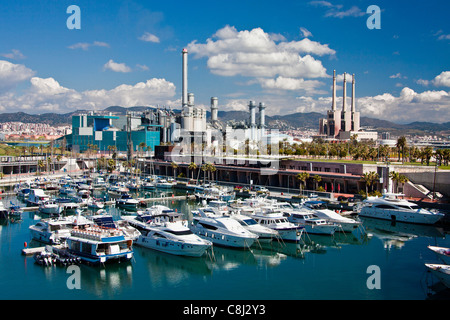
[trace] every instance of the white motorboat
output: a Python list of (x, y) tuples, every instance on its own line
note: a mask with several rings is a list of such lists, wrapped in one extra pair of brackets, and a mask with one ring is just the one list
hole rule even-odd
[(448, 288), (450, 288), (450, 265), (442, 264), (425, 264), (425, 265), (430, 272), (434, 275)]
[(43, 189), (31, 189), (27, 200), (27, 205), (30, 206), (39, 206), (43, 201), (51, 199), (50, 198), (50, 196), (46, 194), (45, 193)]
[(159, 179), (156, 183), (156, 188), (163, 189), (171, 189), (173, 187), (173, 183), (168, 182), (166, 179)]
[(306, 201), (305, 203), (295, 206), (299, 209), (310, 209), (314, 217), (320, 218), (330, 222), (338, 224), (340, 227), (336, 231), (348, 232), (352, 232), (356, 230), (362, 226), (362, 222), (342, 215), (334, 211), (327, 208), (324, 202), (315, 200), (311, 201)]
[(312, 213), (308, 210), (290, 210), (288, 211), (283, 211), (283, 214), (287, 217), (289, 221), (293, 223), (304, 227), (306, 232), (309, 234), (333, 235), (339, 226), (338, 224), (326, 221), (325, 219), (315, 218)]
[(58, 244), (62, 242), (65, 237), (69, 236), (71, 230), (76, 226), (81, 228), (92, 224), (92, 222), (80, 214), (77, 215), (64, 217), (45, 219), (38, 221), (35, 225), (31, 225), (29, 228), (31, 235), (34, 240), (51, 244)]
[(116, 199), (116, 206), (120, 208), (133, 211), (136, 210), (139, 203), (139, 201), (135, 199), (130, 195), (127, 193), (123, 193), (120, 198)]
[(139, 212), (138, 215), (133, 217), (129, 216), (123, 217), (130, 225), (134, 226), (140, 230), (141, 234), (136, 241), (136, 244), (149, 248), (175, 255), (191, 256), (196, 257), (202, 256), (208, 248), (212, 247), (212, 242), (201, 238), (193, 233), (187, 226), (186, 221), (182, 219), (180, 214), (175, 212), (171, 209), (163, 206), (155, 206)]
[(238, 222), (230, 217), (224, 216), (217, 212), (214, 208), (204, 207), (192, 212), (193, 216), (193, 220), (189, 226), (192, 231), (201, 237), (210, 241), (217, 245), (238, 248), (250, 248), (257, 239), (257, 235), (249, 231)]
[(449, 264), (450, 266), (450, 248), (433, 246), (428, 246), (429, 249), (436, 253), (441, 260), (446, 264)]
[(429, 225), (434, 224), (444, 217), (444, 214), (438, 212), (434, 212), (421, 208), (416, 204), (400, 198), (401, 194), (386, 194), (382, 197), (369, 197), (362, 202), (362, 207), (359, 212), (359, 216), (389, 220), (396, 222), (402, 222), (422, 224), (427, 224)]
[(95, 189), (105, 189), (106, 187), (106, 182), (104, 178), (100, 176), (96, 176), (98, 177), (95, 177), (92, 183), (92, 187)]
[(62, 209), (57, 201), (49, 199), (50, 200), (45, 200), (40, 203), (39, 206), (39, 212), (43, 214), (52, 215), (59, 215), (62, 211)]
[(195, 193), (196, 199), (200, 201), (206, 200), (207, 201), (217, 200), (222, 201), (228, 201), (233, 200), (235, 196), (233, 190), (229, 189), (230, 188), (220, 186), (212, 185), (207, 185), (202, 187), (202, 189), (197, 187), (198, 191), (196, 192)]
[(264, 209), (260, 208), (251, 216), (254, 220), (260, 224), (278, 232), (281, 239), (285, 241), (300, 241), (304, 228), (301, 226), (296, 225), (288, 221), (286, 217), (279, 211), (268, 209)]
[(129, 192), (129, 190), (124, 183), (120, 183), (120, 182), (114, 185), (110, 185), (108, 188), (108, 193), (112, 194), (113, 195), (121, 195), (121, 194)]
[(230, 217), (236, 220), (245, 228), (252, 233), (258, 235), (258, 242), (269, 242), (275, 239), (279, 236), (277, 231), (270, 228), (264, 226), (258, 223), (251, 217), (246, 215), (236, 214), (232, 214)]
[(96, 210), (103, 209), (105, 204), (103, 200), (101, 199), (90, 197), (87, 202), (87, 207), (90, 209)]
[(96, 265), (114, 261), (129, 261), (133, 256), (133, 250), (132, 248), (133, 240), (126, 238), (123, 232), (119, 229), (103, 228), (96, 226), (90, 226), (84, 229), (78, 228), (71, 229), (70, 235), (66, 238), (67, 248), (68, 252), (80, 258), (82, 262)]

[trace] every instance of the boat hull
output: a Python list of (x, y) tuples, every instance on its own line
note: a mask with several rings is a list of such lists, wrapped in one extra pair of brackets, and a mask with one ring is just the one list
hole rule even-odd
[(398, 222), (412, 223), (421, 224), (427, 224), (432, 225), (439, 221), (443, 216), (439, 214), (432, 214), (426, 213), (422, 214), (419, 212), (403, 212), (395, 210), (378, 210), (368, 207), (363, 207), (359, 213), (360, 216), (393, 221)]
[(446, 265), (438, 264), (425, 264), (425, 265), (430, 272), (434, 275), (448, 288), (450, 288), (450, 266)]
[(448, 248), (432, 246), (428, 246), (429, 249), (436, 253), (441, 260), (446, 264), (450, 265), (450, 249)]
[(181, 241), (173, 241), (166, 239), (153, 238), (153, 237), (140, 236), (136, 241), (136, 245), (139, 245), (144, 247), (174, 255), (183, 256), (195, 257), (199, 257), (203, 255), (207, 249), (211, 247), (211, 245), (205, 243), (203, 244), (198, 244), (188, 243)]

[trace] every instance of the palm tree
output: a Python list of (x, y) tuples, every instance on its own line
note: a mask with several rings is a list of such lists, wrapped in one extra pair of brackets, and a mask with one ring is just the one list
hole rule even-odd
[(188, 167), (188, 168), (191, 172), (191, 177), (193, 180), (193, 175), (195, 170), (197, 169), (197, 165), (193, 162), (191, 162)]
[(208, 172), (211, 172), (212, 173), (213, 181), (214, 179), (214, 173), (217, 169), (216, 168), (213, 164), (209, 163), (208, 164)]
[(296, 178), (300, 181), (301, 181), (300, 188), (300, 193), (302, 193), (303, 188), (306, 184), (306, 181), (309, 177), (310, 176), (308, 172), (304, 171), (306, 172), (301, 172), (297, 174)]
[(38, 160), (38, 171), (40, 176), (41, 171), (45, 166), (45, 164), (43, 160)]
[(138, 146), (140, 151), (141, 151), (141, 156), (142, 158), (142, 154), (145, 147), (146, 149), (146, 143), (144, 142), (140, 142)]
[(318, 189), (318, 185), (321, 180), (322, 180), (321, 176), (317, 175), (314, 175), (313, 178), (315, 182), (316, 186), (315, 187), (316, 191)]
[(391, 171), (389, 174), (389, 176), (392, 180), (393, 181), (395, 182), (396, 187), (395, 192), (399, 192), (397, 191), (398, 189), (398, 184), (400, 176), (400, 174), (399, 173), (395, 171)]
[(396, 146), (398, 150), (398, 162), (400, 159), (400, 151), (401, 149), (402, 158), (402, 162), (404, 162), (404, 151), (407, 145), (406, 137), (402, 136), (397, 140)]
[(171, 165), (172, 169), (173, 167), (174, 173), (174, 178), (176, 177), (176, 173), (178, 166), (179, 165), (174, 162), (172, 162)]
[(366, 188), (366, 195), (368, 195), (368, 187), (372, 186), (372, 192), (373, 190), (373, 186), (375, 183), (379, 178), (379, 174), (373, 171), (371, 171), (369, 172), (364, 173), (361, 179), (362, 180), (365, 182)]

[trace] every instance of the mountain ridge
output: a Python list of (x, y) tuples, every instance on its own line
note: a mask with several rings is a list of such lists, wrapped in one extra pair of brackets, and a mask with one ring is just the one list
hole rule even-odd
[[(448, 134), (450, 131), (450, 122), (438, 123), (418, 121), (406, 124), (400, 124), (385, 120), (367, 117), (361, 117), (360, 123), (362, 128), (372, 129), (381, 132), (387, 131), (394, 135), (419, 134), (417, 135), (436, 134)], [(319, 125), (319, 119), (323, 118), (325, 115), (316, 112), (302, 113), (301, 112), (285, 115), (266, 116), (266, 124), (268, 128), (283, 130), (302, 128), (307, 129), (318, 129)], [(54, 126), (63, 125), (71, 125), (71, 116), (81, 113), (89, 111), (87, 110), (78, 110), (62, 114), (56, 113), (47, 113), (34, 115), (23, 112), (7, 113), (0, 113), (0, 123), (5, 122), (44, 123)], [(218, 118), (223, 122), (231, 121), (238, 122), (248, 119), (249, 115), (247, 111), (218, 111)], [(138, 106), (126, 108), (119, 106), (111, 106), (100, 111), (117, 113), (124, 115), (128, 111), (134, 111), (138, 112), (148, 109), (152, 107)], [(209, 110), (206, 115), (210, 116)]]

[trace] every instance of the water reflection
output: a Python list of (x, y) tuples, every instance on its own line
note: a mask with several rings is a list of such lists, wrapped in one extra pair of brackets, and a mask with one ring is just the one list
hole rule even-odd
[(368, 232), (374, 235), (382, 241), (386, 250), (393, 247), (398, 248), (402, 248), (406, 242), (419, 237), (444, 238), (445, 234), (443, 228), (427, 225), (423, 225), (399, 222), (393, 222), (388, 220), (384, 220), (365, 217), (361, 217), (362, 220)]

